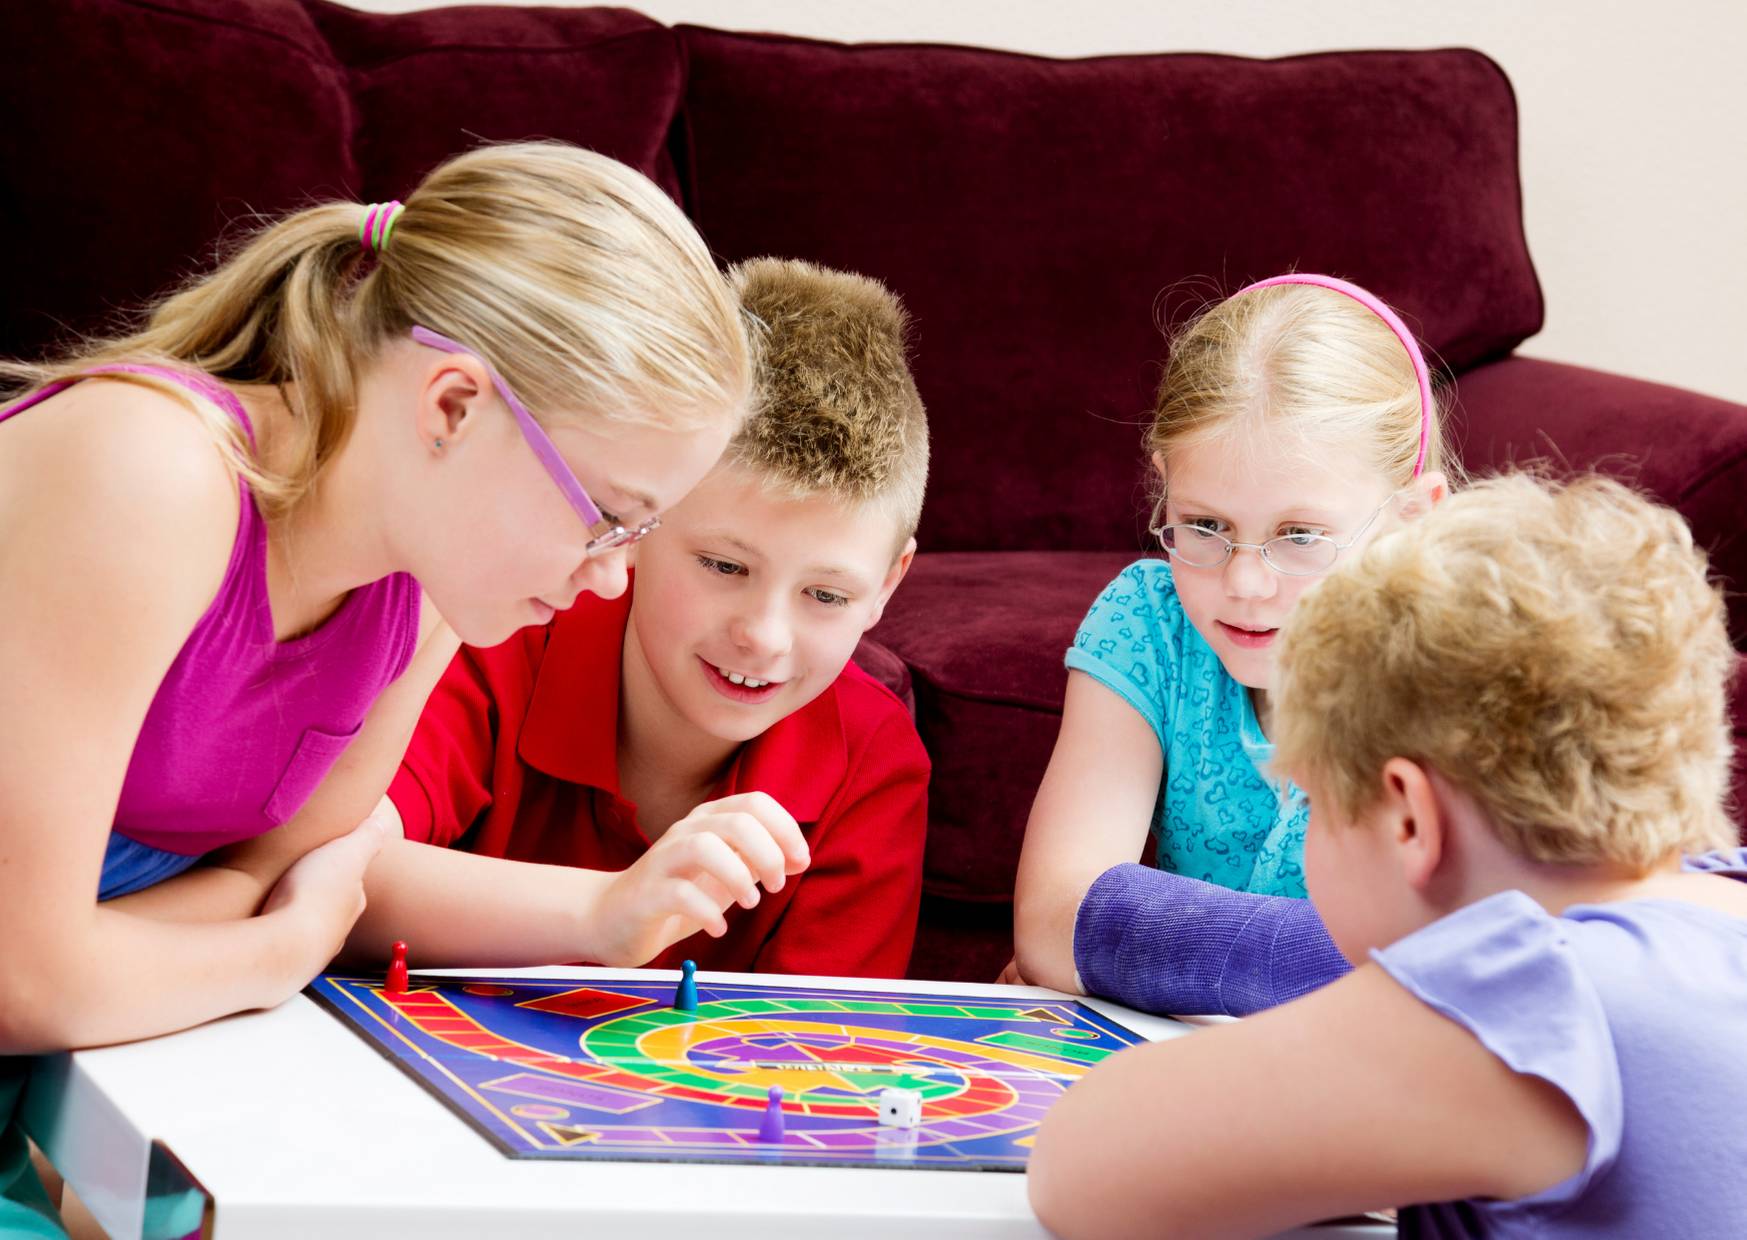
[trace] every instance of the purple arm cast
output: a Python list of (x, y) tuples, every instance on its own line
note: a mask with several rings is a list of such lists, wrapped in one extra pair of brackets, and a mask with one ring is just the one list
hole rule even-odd
[[(1308, 900), (1255, 895), (1131, 863), (1113, 867), (1095, 881), (1080, 905), (1076, 919), (1073, 956), (1084, 990), (1144, 1011), (1159, 1013), (1248, 1015), (1307, 994), (1351, 971)], [(1687, 857), (1683, 869), (1747, 879), (1747, 847)]]
[(1345, 975), (1352, 968), (1335, 947), (1308, 900), (1255, 895), (1131, 863), (1109, 869), (1094, 882), (1078, 909), (1074, 941), (1075, 962), (1085, 990), (1140, 1010), (1158, 1013), (1247, 1015), (1296, 998)]

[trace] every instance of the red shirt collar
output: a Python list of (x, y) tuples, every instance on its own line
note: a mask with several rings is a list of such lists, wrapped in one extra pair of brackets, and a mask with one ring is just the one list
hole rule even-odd
[[(518, 754), (525, 763), (558, 779), (618, 795), (617, 734), (624, 636), (630, 613), (632, 587), (618, 599), (606, 600), (587, 594), (548, 623), (548, 639), (518, 743)], [(801, 822), (817, 822), (847, 774), (847, 754), (835, 683), (813, 701), (742, 745), (729, 766), (721, 796), (750, 791), (766, 791)]]

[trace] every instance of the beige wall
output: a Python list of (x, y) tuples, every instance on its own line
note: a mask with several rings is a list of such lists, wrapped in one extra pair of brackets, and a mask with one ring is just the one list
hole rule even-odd
[[(1526, 219), (1530, 246), (1547, 298), (1546, 328), (1522, 352), (1667, 382), (1747, 402), (1747, 65), (1747, 0), (1018, 0), (841, 0), (627, 0), (658, 20), (856, 40), (913, 40), (967, 43), (1062, 56), (1165, 50), (1195, 50), (1266, 56), (1339, 48), (1471, 46), (1503, 65), (1518, 93)], [(350, 0), (358, 6), (390, 12), (425, 6), (431, 0)]]

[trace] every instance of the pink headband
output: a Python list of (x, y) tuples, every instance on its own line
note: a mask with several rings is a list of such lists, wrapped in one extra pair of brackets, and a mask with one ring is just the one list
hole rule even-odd
[(360, 247), (365, 255), (380, 254), (386, 247), (394, 225), (404, 210), (403, 204), (397, 199), (385, 203), (371, 204), (359, 226)]
[(1413, 472), (1415, 478), (1421, 474), (1427, 456), (1433, 400), (1428, 368), (1421, 349), (1410, 330), (1394, 311), (1369, 291), (1347, 281), (1324, 275), (1308, 273), (1289, 273), (1247, 285), (1232, 296), (1239, 296), (1246, 292), (1273, 286), (1295, 284), (1327, 288), (1348, 296), (1376, 314), (1395, 334), (1407, 351), (1417, 379), (1422, 414), (1418, 454)]

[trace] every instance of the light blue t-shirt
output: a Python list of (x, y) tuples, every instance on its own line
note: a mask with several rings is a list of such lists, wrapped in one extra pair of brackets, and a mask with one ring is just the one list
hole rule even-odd
[(1309, 809), (1300, 791), (1263, 773), (1274, 752), (1261, 730), (1250, 693), (1232, 677), (1184, 613), (1167, 560), (1140, 560), (1126, 567), (1093, 603), (1065, 657), (1067, 667), (1090, 675), (1132, 705), (1152, 727), (1163, 752), (1165, 773), (1155, 812), (1159, 868), (1241, 891), (1276, 896), (1305, 897), (1302, 856)]
[[(1540, 1193), (1513, 1201), (1483, 1199), (1404, 1208), (1399, 1219), (1403, 1240), (1429, 1240), (1584, 1237), (1593, 1240), (1741, 1236), (1747, 1205), (1747, 1074), (1741, 1070), (1742, 1047), (1747, 1045), (1747, 920), (1710, 908), (1664, 898), (1571, 906), (1556, 916), (1520, 892), (1510, 891), (1478, 901), (1372, 954), (1377, 963), (1420, 1000), (1466, 1029), (1516, 1073), (1543, 1078), (1568, 1097), (1589, 1129), (1587, 1158), (1577, 1175)], [(1711, 870), (1747, 878), (1747, 849), (1715, 856)]]

